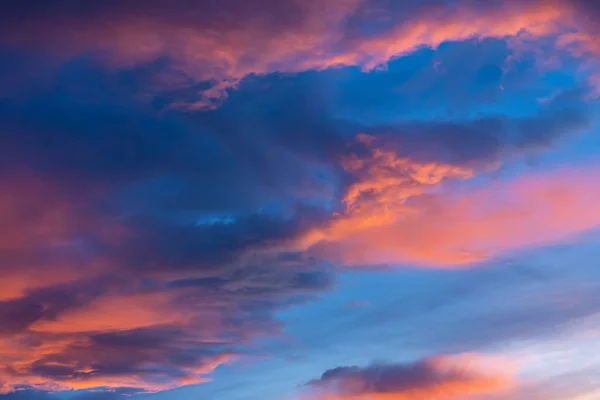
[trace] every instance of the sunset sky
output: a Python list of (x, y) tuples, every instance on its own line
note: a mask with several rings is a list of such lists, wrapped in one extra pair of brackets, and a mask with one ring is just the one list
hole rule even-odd
[(0, 400), (600, 400), (600, 80), (600, 2), (593, 0), (4, 0), (0, 2)]

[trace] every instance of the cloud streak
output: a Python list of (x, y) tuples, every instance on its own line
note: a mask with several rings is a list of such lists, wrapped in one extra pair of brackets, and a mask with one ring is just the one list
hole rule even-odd
[(363, 368), (355, 366), (331, 369), (322, 374), (321, 378), (310, 382), (317, 398), (325, 400), (364, 399), (398, 400), (419, 398), (424, 399), (449, 399), (476, 394), (495, 393), (508, 389), (512, 384), (510, 373), (497, 366), (490, 371), (485, 371), (485, 364), (491, 362), (480, 355), (462, 355), (460, 356), (443, 356), (415, 361), (414, 363), (398, 364), (376, 364)]

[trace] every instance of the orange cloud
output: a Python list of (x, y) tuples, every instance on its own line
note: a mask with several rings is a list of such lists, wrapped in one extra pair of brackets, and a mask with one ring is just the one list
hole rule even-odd
[[(28, 332), (14, 337), (0, 337), (0, 357), (3, 367), (0, 371), (0, 395), (11, 392), (19, 388), (28, 387), (48, 391), (57, 391), (99, 388), (142, 388), (146, 391), (152, 392), (171, 389), (187, 385), (203, 383), (210, 380), (209, 375), (215, 368), (232, 360), (235, 356), (226, 353), (218, 354), (204, 358), (201, 364), (180, 368), (176, 377), (160, 370), (165, 364), (154, 363), (149, 359), (144, 368), (156, 368), (156, 372), (150, 373), (142, 368), (136, 371), (97, 374), (97, 367), (103, 363), (119, 363), (122, 359), (139, 357), (135, 350), (127, 349), (105, 349), (105, 354), (98, 354), (94, 348), (94, 344), (84, 337), (71, 334), (53, 336), (51, 341), (47, 339), (36, 343), (36, 337)], [(70, 363), (58, 357), (77, 352), (77, 359)]]
[(390, 30), (372, 38), (359, 38), (350, 50), (329, 60), (327, 65), (360, 65), (367, 69), (371, 69), (387, 62), (392, 58), (412, 52), (421, 47), (436, 47), (446, 41), (462, 41), (477, 38), (500, 38), (517, 35), (524, 30), (535, 36), (544, 36), (558, 32), (562, 24), (569, 24), (574, 10), (564, 2), (553, 1), (551, 2), (525, 2), (521, 4), (514, 2), (505, 2), (478, 10), (473, 3), (460, 3), (456, 8), (440, 7), (431, 7), (397, 24)]
[(172, 302), (171, 298), (165, 293), (153, 293), (149, 294), (140, 294), (128, 296), (122, 295), (109, 295), (101, 297), (87, 306), (63, 313), (58, 318), (51, 320), (39, 320), (29, 328), (35, 332), (60, 333), (101, 332), (118, 331), (124, 331), (158, 325), (166, 325), (179, 323), (187, 324), (190, 317), (184, 311), (180, 312), (175, 308), (170, 306)]
[[(158, 391), (207, 381), (213, 369), (237, 357), (237, 349), (247, 348), (257, 336), (279, 333), (281, 325), (273, 316), (274, 311), (288, 304), (288, 299), (321, 291), (330, 286), (329, 276), (326, 271), (310, 268), (298, 260), (288, 262), (284, 269), (280, 263), (266, 262), (264, 266), (238, 266), (228, 260), (220, 261), (211, 258), (208, 267), (203, 249), (219, 244), (207, 239), (213, 231), (209, 227), (185, 226), (183, 235), (179, 233), (180, 226), (140, 224), (115, 218), (113, 214), (89, 206), (101, 201), (103, 195), (84, 193), (73, 196), (64, 187), (28, 174), (16, 175), (10, 178), (0, 176), (0, 225), (2, 232), (0, 253), (0, 395), (25, 387), (54, 391), (75, 389), (127, 387), (142, 391)], [(230, 237), (246, 233), (235, 226)], [(244, 252), (244, 246), (232, 248)], [(222, 251), (232, 251), (226, 245)]]
[(408, 263), (427, 265), (458, 265), (481, 261), (507, 251), (529, 246), (536, 246), (563, 240), (574, 234), (600, 226), (600, 208), (596, 200), (600, 194), (597, 182), (600, 177), (600, 169), (565, 169), (543, 173), (529, 173), (513, 180), (492, 182), (483, 188), (472, 188), (453, 191), (440, 185), (444, 179), (467, 179), (473, 176), (473, 170), (441, 164), (419, 164), (405, 158), (399, 158), (391, 151), (375, 147), (370, 157), (360, 160), (354, 158), (343, 165), (358, 178), (358, 182), (348, 188), (345, 200), (345, 212), (333, 216), (328, 226), (310, 232), (301, 239), (301, 246), (326, 257), (338, 258), (347, 264)]
[(150, 392), (171, 389), (185, 385), (198, 384), (210, 380), (209, 375), (216, 367), (233, 359), (235, 354), (225, 349), (227, 343), (218, 337), (223, 328), (218, 313), (207, 308), (196, 314), (183, 307), (172, 304), (181, 292), (159, 293), (150, 294), (112, 295), (101, 296), (91, 302), (61, 313), (55, 318), (42, 318), (31, 325), (28, 329), (8, 335), (0, 333), (0, 394), (10, 392), (20, 387), (27, 386), (37, 389), (55, 391), (97, 388), (137, 388)]
[[(177, 303), (180, 296), (188, 295), (186, 290), (160, 290), (150, 291), (136, 290), (139, 277), (131, 276), (123, 270), (117, 279), (105, 277), (114, 273), (115, 262), (106, 262), (95, 252), (87, 253), (85, 239), (110, 244), (121, 241), (123, 231), (108, 218), (98, 218), (86, 208), (86, 195), (79, 195), (76, 200), (57, 187), (26, 172), (9, 176), (0, 176), (0, 340), (0, 395), (25, 386), (46, 390), (62, 390), (101, 387), (132, 387), (150, 391), (162, 390), (207, 381), (212, 370), (233, 357), (232, 352), (219, 345), (219, 334), (222, 324), (218, 310), (204, 303), (202, 310), (192, 310)], [(169, 358), (178, 356), (185, 360), (172, 364)], [(107, 253), (101, 256), (111, 260), (116, 255)], [(198, 293), (185, 304), (197, 302)], [(200, 351), (204, 342), (213, 343)], [(180, 356), (185, 351), (187, 359)]]
[(365, 368), (353, 367), (340, 367), (325, 372), (321, 378), (310, 383), (313, 390), (313, 399), (326, 400), (410, 400), (415, 399), (436, 400), (463, 398), (474, 395), (502, 393), (513, 386), (513, 368), (495, 358), (470, 354), (472, 355), (445, 356), (420, 360), (411, 364), (393, 364), (373, 365)]

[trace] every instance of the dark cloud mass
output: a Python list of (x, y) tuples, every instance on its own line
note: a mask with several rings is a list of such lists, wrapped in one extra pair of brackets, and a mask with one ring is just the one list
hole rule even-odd
[(477, 370), (481, 361), (473, 356), (454, 357), (419, 360), (413, 363), (399, 364), (376, 364), (363, 368), (357, 366), (339, 367), (325, 371), (320, 378), (312, 381), (308, 384), (314, 389), (314, 395), (319, 399), (323, 399), (366, 398), (382, 399), (389, 398), (407, 399), (412, 398), (454, 398), (475, 393), (494, 392), (498, 389), (509, 385), (510, 379), (508, 375), (500, 373), (501, 368), (493, 372)]
[(537, 115), (524, 118), (511, 118), (503, 116), (491, 116), (463, 122), (447, 121), (425, 122), (386, 127), (367, 128), (362, 131), (372, 133), (388, 148), (396, 148), (399, 155), (424, 162), (444, 162), (457, 165), (466, 165), (501, 160), (509, 155), (523, 153), (529, 151), (547, 149), (563, 138), (584, 132), (592, 127), (592, 118), (583, 99), (586, 91), (578, 90), (571, 93), (565, 93), (541, 109)]
[[(480, 111), (432, 118), (426, 114), (437, 90), (433, 84), (412, 102), (405, 101), (423, 81), (436, 82), (446, 67), (429, 58), (442, 43), (461, 42), (462, 55), (501, 43), (524, 32), (560, 42), (559, 20), (570, 27), (583, 10), (598, 8), (592, 2), (557, 0), (548, 9), (543, 1), (466, 3), (461, 7), (439, 1), (398, 2), (363, 0), (239, 0), (25, 1), (0, 1), (0, 179), (0, 399), (54, 399), (64, 391), (74, 391), (75, 400), (114, 399), (146, 392), (157, 392), (209, 381), (215, 369), (261, 352), (260, 341), (287, 334), (279, 313), (332, 291), (346, 259), (321, 250), (323, 242), (378, 255), (390, 247), (415, 260), (447, 261), (441, 248), (448, 231), (423, 218), (399, 233), (404, 246), (394, 242), (397, 232), (391, 228), (373, 240), (382, 245), (363, 249), (361, 239), (393, 225), (412, 203), (454, 223), (430, 194), (443, 181), (466, 181), (585, 132), (593, 126), (594, 76), (588, 76), (552, 92), (552, 98), (536, 98), (527, 110)], [(493, 386), (497, 383), (426, 360), (414, 364), (340, 368), (326, 372), (313, 386), (350, 383), (353, 393), (428, 390), (435, 386)], [(503, 56), (496, 60), (480, 59), (463, 73), (472, 93), (462, 96), (457, 85), (443, 86), (444, 96), (455, 99), (447, 106), (468, 108), (472, 99), (486, 98), (507, 80)], [(568, 216), (547, 230), (577, 234), (600, 220), (600, 213), (589, 211), (589, 221)], [(598, 51), (586, 37), (596, 32), (586, 21), (576, 42), (592, 62)], [(584, 191), (573, 196), (584, 203), (596, 192)], [(506, 247), (530, 244), (526, 239), (517, 240)], [(581, 54), (561, 48), (572, 60)], [(539, 90), (523, 84), (514, 90)], [(431, 251), (430, 235), (440, 246)], [(462, 210), (474, 208), (455, 200)], [(471, 43), (489, 37), (496, 42)], [(406, 105), (395, 110), (398, 97)], [(554, 202), (542, 210), (555, 212)]]

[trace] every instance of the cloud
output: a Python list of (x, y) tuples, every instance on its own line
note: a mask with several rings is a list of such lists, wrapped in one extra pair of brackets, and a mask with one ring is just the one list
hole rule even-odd
[(0, 377), (3, 382), (2, 391), (7, 392), (25, 386), (46, 390), (129, 387), (152, 391), (161, 390), (208, 381), (208, 375), (215, 367), (232, 359), (257, 337), (279, 334), (281, 326), (273, 317), (272, 312), (302, 300), (302, 296), (328, 288), (329, 279), (311, 272), (284, 272), (285, 277), (275, 271), (271, 271), (272, 278), (258, 276), (258, 271), (239, 278), (223, 278), (222, 286), (207, 278), (204, 286), (201, 280), (192, 280), (165, 288), (146, 289), (148, 295), (134, 293), (134, 280), (123, 281), (131, 294), (110, 294), (117, 289), (110, 285), (103, 287), (98, 281), (87, 287), (75, 282), (71, 288), (44, 289), (46, 297), (36, 292), (26, 297), (0, 303), (0, 317), (3, 329), (0, 351), (3, 362)]
[(420, 163), (443, 163), (480, 169), (486, 164), (503, 163), (516, 156), (550, 149), (562, 140), (582, 134), (593, 127), (591, 104), (584, 99), (590, 94), (589, 88), (584, 87), (561, 91), (530, 115), (522, 116), (511, 116), (499, 114), (487, 114), (478, 118), (463, 120), (456, 118), (438, 118), (432, 121), (423, 120), (400, 122), (387, 125), (369, 125), (361, 126), (362, 132), (374, 137), (370, 141), (372, 146), (391, 150), (402, 156)]
[(257, 337), (280, 334), (281, 324), (275, 320), (273, 313), (291, 304), (304, 301), (313, 292), (325, 290), (331, 284), (328, 277), (309, 271), (263, 271), (257, 268), (237, 277), (231, 277), (182, 280), (172, 283), (153, 280), (156, 287), (136, 288), (136, 281), (142, 286), (143, 276), (125, 279), (127, 271), (120, 275), (120, 283), (103, 283), (93, 278), (86, 288), (81, 282), (72, 282), (69, 286), (32, 290), (29, 295), (0, 303), (0, 318), (2, 325), (0, 353), (3, 361), (0, 377), (3, 392), (9, 392), (20, 387), (29, 387), (46, 390), (131, 387), (149, 391), (161, 390), (205, 382), (213, 369), (245, 352)]
[[(33, 9), (14, 4), (3, 5), (3, 35), (5, 46), (26, 46), (71, 58), (84, 54), (94, 54), (106, 63), (120, 68), (151, 64), (159, 60), (167, 60), (167, 66), (155, 81), (165, 91), (202, 83), (197, 95), (193, 100), (179, 99), (173, 103), (199, 109), (211, 109), (223, 103), (229, 90), (236, 88), (242, 78), (250, 75), (325, 69), (338, 66), (359, 66), (368, 70), (384, 65), (390, 60), (424, 47), (436, 47), (446, 41), (460, 41), (490, 37), (499, 38), (518, 35), (524, 31), (536, 37), (559, 34), (570, 28), (577, 30), (577, 43), (590, 43), (584, 36), (590, 34), (585, 25), (577, 24), (590, 5), (568, 1), (489, 2), (485, 4), (469, 1), (454, 3), (432, 1), (400, 8), (387, 1), (335, 0), (325, 5), (318, 1), (262, 1), (260, 7), (251, 7), (238, 0), (230, 0), (217, 4), (199, 3), (195, 5), (180, 1), (154, 0), (150, 2), (135, 2), (125, 5), (119, 2), (90, 2), (74, 5), (67, 0), (49, 5), (39, 4)], [(374, 25), (382, 27), (374, 31), (368, 29)]]
[(6, 289), (0, 302), (0, 391), (6, 393), (25, 387), (55, 391), (71, 389), (114, 388), (128, 387), (146, 391), (155, 391), (208, 381), (212, 369), (247, 352), (256, 338), (280, 334), (282, 326), (274, 316), (276, 311), (307, 300), (331, 287), (333, 279), (323, 264), (299, 254), (250, 255), (252, 249), (258, 251), (268, 243), (281, 240), (302, 228), (302, 222), (258, 213), (229, 222), (207, 224), (167, 222), (151, 216), (125, 218), (112, 214), (111, 209), (92, 206), (103, 198), (95, 193), (88, 196), (72, 193), (70, 185), (57, 185), (28, 173), (8, 177), (1, 181), (3, 190), (1, 213), (5, 213), (3, 232), (7, 235), (0, 249), (5, 256), (0, 267), (0, 280)]
[[(245, 110), (238, 102), (224, 113), (205, 115), (171, 112), (162, 113), (138, 98), (140, 93), (120, 85), (121, 76), (103, 71), (84, 61), (77, 61), (60, 70), (53, 87), (37, 86), (35, 91), (26, 95), (0, 99), (0, 142), (4, 150), (0, 162), (8, 173), (26, 171), (49, 185), (68, 186), (71, 192), (75, 183), (91, 196), (119, 191), (110, 207), (122, 209), (134, 203), (136, 212), (156, 212), (157, 207), (186, 208), (209, 215), (238, 213), (242, 209), (250, 208), (257, 209), (284, 199), (293, 206), (312, 193), (317, 195), (328, 183), (316, 178), (326, 168), (315, 162), (309, 164), (307, 154), (321, 143), (313, 140), (302, 153), (293, 149), (302, 131), (291, 132), (287, 141), (275, 135), (305, 116), (304, 121), (314, 121), (310, 109), (293, 110), (276, 121), (269, 121), (268, 116), (252, 116), (236, 110)], [(204, 187), (211, 187), (211, 196), (206, 196)], [(246, 120), (246, 124), (234, 125), (233, 121)], [(273, 163), (283, 166), (274, 170)]]
[[(0, 200), (0, 207), (2, 244), (0, 250), (2, 256), (0, 285), (1, 291), (0, 302), (14, 300), (25, 295), (28, 290), (35, 290), (50, 286), (66, 284), (73, 280), (84, 279), (86, 275), (96, 273), (105, 266), (100, 258), (89, 260), (86, 254), (87, 240), (92, 236), (107, 243), (120, 239), (120, 231), (118, 226), (107, 221), (102, 221), (94, 215), (86, 213), (84, 195), (79, 196), (79, 201), (75, 202), (65, 191), (29, 172), (22, 172), (5, 170), (0, 178), (0, 185), (3, 194)], [(82, 262), (86, 262), (86, 268), (78, 268)]]
[[(397, 400), (418, 398), (423, 399), (448, 399), (475, 394), (494, 393), (509, 388), (512, 384), (511, 374), (498, 365), (489, 370), (490, 361), (479, 355), (462, 355), (460, 356), (444, 356), (419, 360), (413, 363), (399, 364), (375, 364), (362, 368), (357, 366), (336, 368), (326, 371), (320, 378), (309, 383), (318, 399), (393, 399)], [(488, 363), (488, 371), (483, 366)]]
[[(300, 61), (303, 56), (313, 52), (329, 26), (337, 26), (343, 17), (357, 5), (357, 0), (341, 0), (323, 6), (320, 2), (270, 1), (262, 2), (260, 7), (250, 7), (240, 0), (233, 0), (215, 5), (203, 3), (191, 8), (187, 2), (172, 3), (160, 0), (150, 3), (141, 2), (124, 6), (119, 2), (89, 4), (72, 8), (68, 2), (50, 7), (40, 6), (40, 13), (23, 13), (23, 9), (14, 5), (5, 7), (6, 14), (21, 19), (26, 25), (25, 29), (12, 25), (5, 30), (9, 43), (30, 44), (36, 46), (50, 45), (68, 57), (88, 51), (104, 54), (109, 64), (129, 66), (153, 61), (161, 57), (169, 57), (172, 71), (185, 74), (195, 81), (212, 82), (209, 89), (201, 94), (194, 105), (199, 108), (210, 108), (214, 100), (220, 101), (227, 88), (235, 87), (238, 81), (248, 74), (271, 72)], [(59, 20), (64, 29), (47, 19), (47, 12)], [(65, 41), (75, 31), (81, 32), (77, 40)], [(46, 39), (40, 36), (41, 31), (47, 31)]]
[(335, 280), (326, 263), (296, 252), (268, 252), (323, 220), (324, 211), (309, 199), (329, 196), (317, 182), (318, 164), (293, 151), (296, 132), (271, 155), (274, 133), (264, 134), (258, 129), (251, 140), (245, 140), (246, 131), (214, 131), (210, 119), (173, 111), (162, 115), (118, 84), (119, 77), (80, 60), (62, 68), (52, 87), (37, 86), (33, 92), (0, 100), (1, 131), (0, 222), (2, 240), (0, 246), (0, 393), (29, 387), (49, 391), (129, 386), (147, 392), (206, 382), (214, 368), (257, 350), (254, 343), (260, 338), (282, 335), (283, 325), (275, 315), (286, 308), (310, 300), (333, 287)]
[[(358, 178), (348, 188), (344, 198), (345, 210), (333, 216), (328, 226), (309, 231), (300, 241), (300, 246), (321, 255), (349, 264), (415, 263), (425, 265), (460, 265), (485, 260), (501, 253), (527, 246), (544, 245), (596, 227), (600, 224), (600, 211), (595, 205), (594, 199), (598, 194), (594, 183), (600, 174), (596, 166), (526, 174), (506, 181), (493, 181), (484, 186), (451, 191), (442, 187), (443, 180), (465, 180), (474, 176), (475, 172), (469, 168), (432, 162), (425, 164), (401, 157), (388, 148), (375, 145), (366, 157), (351, 157), (346, 163), (346, 169)], [(371, 137), (362, 135), (361, 140), (367, 143), (378, 143)]]

